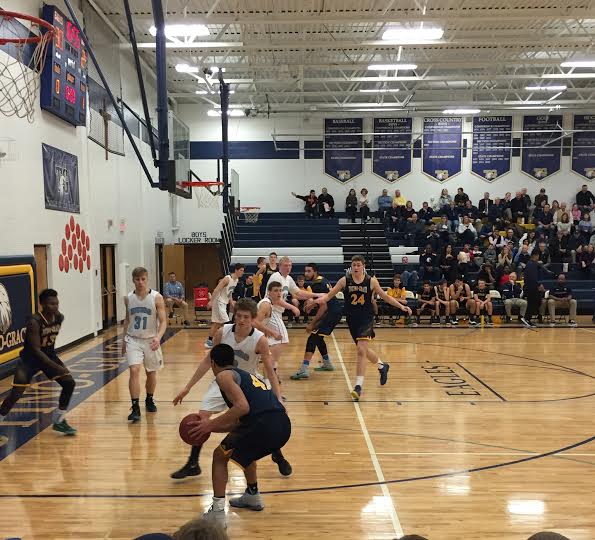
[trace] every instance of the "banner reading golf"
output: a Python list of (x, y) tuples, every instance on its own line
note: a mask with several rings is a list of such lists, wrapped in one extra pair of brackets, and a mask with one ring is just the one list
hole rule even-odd
[(561, 165), (562, 127), (562, 115), (539, 115), (537, 116), (524, 116), (523, 121), (522, 154), (522, 162), (521, 171), (537, 180), (542, 180), (559, 171)]
[(572, 142), (572, 170), (576, 173), (589, 180), (595, 179), (595, 115), (574, 115), (574, 130), (579, 132), (573, 133)]
[(512, 116), (499, 116), (493, 117), (479, 116), (473, 118), (473, 133), (472, 172), (478, 176), (490, 182), (509, 172), (511, 165), (512, 127)]
[(363, 120), (359, 118), (341, 118), (339, 119), (325, 119), (324, 154), (324, 173), (341, 182), (346, 182), (363, 173)]
[(387, 181), (393, 182), (405, 176), (411, 172), (411, 165), (412, 161), (411, 144), (412, 118), (374, 118), (373, 127), (374, 134), (373, 139), (372, 172)]
[(423, 127), (423, 146), (422, 169), (423, 173), (438, 181), (444, 181), (461, 172), (462, 160), (462, 117), (425, 117)]

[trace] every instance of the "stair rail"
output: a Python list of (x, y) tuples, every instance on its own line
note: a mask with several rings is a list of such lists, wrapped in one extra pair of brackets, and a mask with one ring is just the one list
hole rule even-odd
[(360, 227), (360, 232), (362, 236), (362, 246), (367, 263), (367, 268), (370, 269), (372, 274), (376, 273), (375, 272), (374, 256), (373, 251), (371, 248), (371, 240), (367, 225), (367, 220), (363, 220)]

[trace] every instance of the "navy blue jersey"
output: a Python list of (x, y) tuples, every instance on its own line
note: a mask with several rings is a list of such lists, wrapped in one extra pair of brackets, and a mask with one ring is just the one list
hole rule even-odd
[(351, 274), (346, 277), (344, 312), (350, 317), (359, 317), (366, 318), (374, 315), (372, 300), (373, 291), (371, 285), (371, 277), (365, 273), (364, 279), (359, 283), (355, 282)]
[[(311, 281), (308, 287), (308, 291), (315, 293), (321, 293), (325, 294), (329, 292), (332, 288), (330, 282), (323, 276), (318, 275), (313, 281)], [(331, 311), (340, 310), (340, 305), (339, 300), (334, 296), (327, 304), (327, 310)]]
[[(39, 326), (41, 349), (43, 353), (49, 356), (54, 356), (55, 352), (54, 348), (56, 339), (59, 333), (64, 317), (61, 313), (57, 312), (54, 319), (51, 323), (40, 313), (36, 313), (31, 316), (31, 319), (35, 320)], [(23, 349), (20, 355), (24, 358), (30, 358), (35, 357), (30, 344), (30, 337), (26, 335)]]
[[(247, 422), (256, 416), (265, 413), (279, 411), (284, 412), (285, 410), (283, 406), (272, 391), (268, 389), (265, 383), (255, 375), (243, 370), (236, 368), (229, 369), (234, 372), (234, 380), (240, 387), (251, 409), (248, 414), (240, 418), (240, 422)], [(234, 405), (228, 398), (222, 390), (221, 392), (222, 396), (230, 409)]]

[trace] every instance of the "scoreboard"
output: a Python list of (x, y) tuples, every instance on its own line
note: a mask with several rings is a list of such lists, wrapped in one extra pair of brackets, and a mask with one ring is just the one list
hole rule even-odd
[(55, 32), (53, 40), (48, 46), (46, 62), (41, 77), (41, 108), (54, 114), (75, 126), (86, 126), (87, 96), (87, 55), (81, 40), (79, 30), (62, 12), (52, 5), (43, 5), (42, 18), (54, 26)]

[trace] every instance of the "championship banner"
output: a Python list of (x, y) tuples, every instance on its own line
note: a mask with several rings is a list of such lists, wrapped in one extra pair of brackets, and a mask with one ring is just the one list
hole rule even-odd
[(479, 116), (473, 118), (472, 173), (490, 182), (509, 172), (511, 167), (512, 133), (512, 116), (499, 116), (493, 117)]
[(522, 156), (522, 172), (537, 180), (542, 180), (559, 171), (561, 166), (562, 128), (562, 115), (540, 115), (536, 116), (523, 116)]
[(374, 118), (373, 125), (373, 132), (372, 173), (390, 182), (394, 182), (410, 173), (412, 169), (412, 149), (411, 145), (412, 131), (412, 118)]
[(342, 118), (340, 119), (325, 119), (324, 128), (325, 132), (324, 141), (324, 172), (333, 178), (344, 183), (362, 174), (363, 170), (363, 118)]
[(62, 211), (72, 213), (80, 213), (78, 169), (78, 157), (43, 143), (42, 145), (43, 172), (44, 178), (45, 208), (48, 209)]
[(462, 117), (425, 117), (423, 124), (423, 139), (422, 172), (435, 180), (444, 181), (461, 172), (462, 164)]
[(572, 139), (572, 170), (576, 173), (589, 180), (595, 179), (595, 115), (574, 115), (574, 130), (577, 131), (583, 130), (587, 132), (574, 132)]
[(18, 357), (24, 343), (27, 321), (36, 309), (35, 272), (35, 262), (32, 256), (13, 256), (11, 257), (0, 257), (0, 366)]

